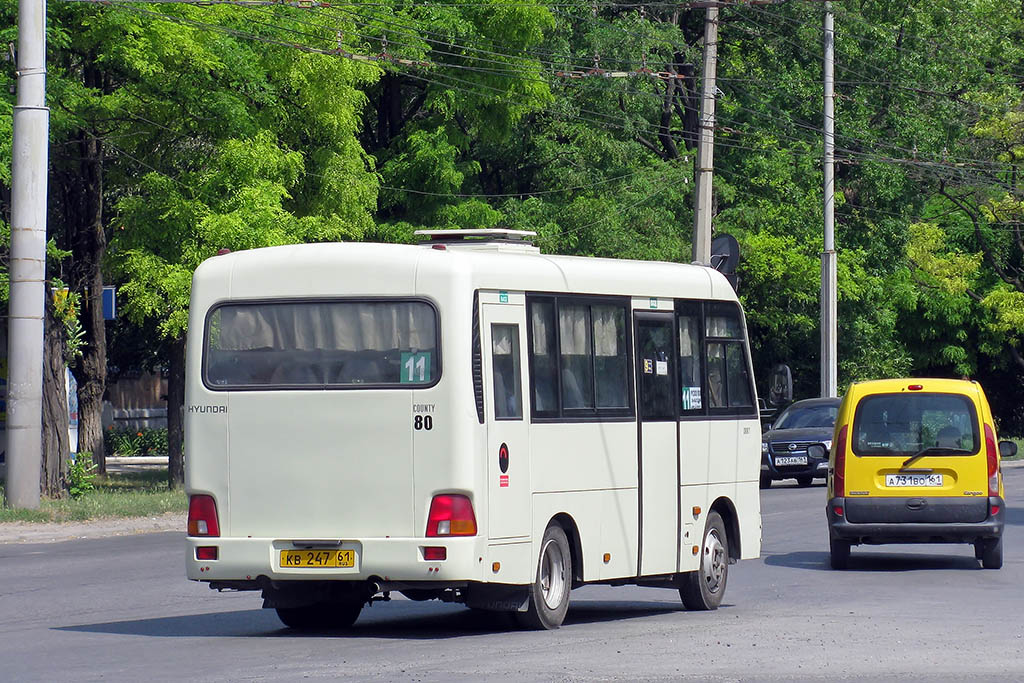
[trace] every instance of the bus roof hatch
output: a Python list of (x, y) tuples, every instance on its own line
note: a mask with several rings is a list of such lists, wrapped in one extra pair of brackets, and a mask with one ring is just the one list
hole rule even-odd
[(532, 238), (536, 237), (536, 232), (531, 231), (497, 228), (486, 229), (417, 230), (414, 234), (421, 239), (421, 244), (432, 247), (441, 244), (450, 247), (484, 250), (507, 251), (539, 253), (540, 249), (533, 244)]

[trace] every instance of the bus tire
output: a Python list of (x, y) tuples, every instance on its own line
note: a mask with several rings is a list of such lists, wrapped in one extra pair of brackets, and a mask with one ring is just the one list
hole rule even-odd
[(361, 612), (363, 605), (361, 601), (347, 601), (343, 602), (317, 603), (299, 607), (275, 608), (279, 619), (287, 626), (293, 629), (302, 631), (319, 630), (344, 629), (353, 625)]
[(522, 627), (535, 630), (554, 630), (560, 627), (567, 612), (569, 601), (569, 594), (572, 584), (572, 562), (568, 540), (563, 529), (556, 524), (550, 524), (546, 530), (542, 542), (535, 579), (529, 590), (529, 605), (527, 611), (515, 613), (516, 619)]
[(716, 610), (722, 602), (726, 588), (728, 577), (729, 551), (727, 534), (724, 522), (718, 512), (712, 511), (708, 516), (702, 542), (700, 565), (697, 571), (688, 572), (683, 575), (679, 591), (681, 599), (685, 607), (690, 610)]

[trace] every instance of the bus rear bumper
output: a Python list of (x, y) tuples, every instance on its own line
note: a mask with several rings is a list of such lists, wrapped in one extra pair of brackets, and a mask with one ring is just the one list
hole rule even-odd
[[(299, 542), (269, 538), (186, 537), (186, 572), (188, 579), (207, 582), (227, 582), (241, 585), (259, 580), (284, 581), (371, 581), (382, 583), (409, 582), (418, 584), (425, 581), (434, 583), (473, 581), (480, 580), (486, 541), (478, 537), (458, 538), (374, 538), (334, 543), (322, 541)], [(305, 548), (353, 550), (353, 567), (282, 567), (282, 551)], [(425, 560), (425, 548), (444, 548), (444, 560)], [(196, 559), (215, 554), (216, 559)]]

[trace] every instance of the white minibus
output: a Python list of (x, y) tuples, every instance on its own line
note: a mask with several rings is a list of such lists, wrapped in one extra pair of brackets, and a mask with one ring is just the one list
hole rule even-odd
[(567, 612), (570, 589), (587, 584), (658, 586), (675, 589), (688, 609), (716, 609), (725, 594), (729, 563), (759, 556), (761, 531), (759, 494), (760, 426), (744, 317), (733, 288), (716, 270), (695, 265), (544, 255), (528, 240), (533, 233), (504, 230), (424, 231), (419, 246), (354, 243), (293, 245), (225, 254), (206, 260), (194, 274), (187, 349), (186, 407), (187, 577), (219, 590), (257, 590), (285, 624), (296, 629), (348, 628), (365, 607), (398, 592), (413, 600), (439, 599), (513, 614), (527, 628), (559, 628)]

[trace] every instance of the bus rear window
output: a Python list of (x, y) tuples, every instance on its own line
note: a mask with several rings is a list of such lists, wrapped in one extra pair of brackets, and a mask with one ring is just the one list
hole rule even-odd
[(423, 301), (351, 301), (254, 302), (220, 305), (207, 316), (204, 356), (204, 382), (210, 389), (348, 388), (371, 387), (413, 387), (435, 385), (440, 373), (437, 314), (433, 306)]

